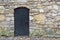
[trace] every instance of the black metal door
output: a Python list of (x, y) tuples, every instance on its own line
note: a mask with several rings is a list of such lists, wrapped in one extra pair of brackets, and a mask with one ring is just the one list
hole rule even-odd
[(29, 9), (25, 7), (17, 7), (19, 8), (15, 8), (14, 11), (14, 36), (29, 36)]

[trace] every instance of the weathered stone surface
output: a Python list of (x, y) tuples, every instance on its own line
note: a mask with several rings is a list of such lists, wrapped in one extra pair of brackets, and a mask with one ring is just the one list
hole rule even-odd
[(58, 17), (55, 17), (55, 21), (59, 21), (60, 20), (60, 16), (56, 16)]
[(13, 14), (15, 12), (13, 11), (15, 10), (11, 9), (8, 11)]
[(4, 8), (5, 10), (4, 6), (0, 6), (0, 13), (4, 13)]
[(0, 9), (4, 9), (4, 6), (0, 6)]
[(37, 4), (37, 8), (42, 8), (45, 7), (41, 4)]
[(56, 2), (60, 2), (60, 0), (53, 0)]
[(60, 15), (60, 12), (58, 12), (58, 15)]
[(44, 12), (44, 9), (39, 9), (39, 12)]
[(0, 15), (0, 21), (1, 21), (5, 20), (5, 16), (4, 15)]
[(35, 1), (39, 1), (37, 0), (32, 0)]
[(10, 21), (11, 19), (12, 18), (6, 17), (6, 21)]
[(2, 31), (1, 26), (0, 28), (0, 34)]
[(39, 0), (42, 2), (48, 1), (46, 0)]
[(60, 5), (60, 2), (56, 2), (56, 4)]
[(57, 5), (52, 5), (53, 9), (54, 9), (58, 10), (59, 6)]
[(58, 34), (60, 34), (60, 29), (57, 29), (56, 32)]
[(0, 13), (5, 13), (3, 12), (5, 11), (0, 9)]
[(47, 9), (51, 10), (52, 8), (52, 6), (47, 6)]
[(17, 0), (17, 2), (23, 2), (23, 3), (28, 1), (26, 0)]
[(52, 2), (52, 0), (47, 0), (50, 2)]
[[(37, 36), (41, 36), (41, 33), (43, 35), (44, 33), (47, 33), (48, 34), (49, 32), (54, 34), (53, 32), (50, 31), (53, 31), (52, 29), (49, 30), (47, 30), (47, 32), (44, 31), (44, 29), (41, 29), (41, 28), (45, 28), (48, 29), (48, 26), (49, 28), (60, 28), (60, 8), (59, 8), (60, 7), (60, 2), (54, 2), (54, 0), (22, 0), (22, 1), (21, 0), (4, 0), (2, 1), (2, 0), (0, 0), (0, 12), (2, 14), (2, 16), (0, 16), (0, 27), (6, 27), (7, 30), (5, 32), (3, 32), (3, 35), (5, 33), (6, 35), (10, 35), (11, 36), (13, 35), (13, 32), (12, 32), (14, 29), (13, 29), (12, 28), (10, 29), (10, 27), (14, 27), (14, 8), (17, 8), (17, 7), (26, 7), (30, 9), (30, 12), (29, 15), (30, 15), (30, 21), (29, 22), (30, 22), (30, 25), (29, 26), (30, 26), (30, 30), (32, 30), (30, 31), (31, 32), (33, 33), (32, 31), (35, 31), (34, 34), (32, 36), (34, 35), (37, 34)], [(59, 32), (60, 32), (60, 30), (56, 30), (56, 34), (60, 34)], [(44, 39), (42, 38), (41, 40), (49, 40), (49, 38), (48, 39)], [(17, 38), (12, 40), (20, 40)], [(27, 40), (35, 40), (35, 39), (29, 39), (29, 38)], [(53, 37), (55, 36), (55, 37), (58, 37), (56, 35), (53, 35)], [(50, 40), (57, 40), (57, 39), (50, 39)], [(8, 30), (11, 30), (7, 33)], [(1, 39), (1, 40), (5, 40), (5, 39)], [(11, 31), (12, 35), (10, 34)], [(22, 40), (24, 40), (25, 38), (24, 39), (22, 38)], [(34, 30), (36, 29), (37, 31)], [(2, 33), (0, 32), (1, 35)], [(8, 39), (6, 39), (7, 40), (9, 39), (10, 40), (9, 38)], [(40, 29), (39, 31), (38, 29)], [(52, 34), (51, 37), (52, 37)], [(5, 16), (7, 16), (5, 17)], [(2, 23), (2, 22), (4, 22)], [(9, 27), (7, 28), (7, 27)], [(0, 31), (2, 31), (0, 30)], [(53, 1), (53, 2), (52, 1)], [(3, 14), (2, 13), (3, 13)], [(47, 35), (46, 35), (47, 36)], [(60, 40), (60, 39), (59, 40)]]
[(47, 2), (42, 2), (41, 1), (42, 5), (48, 6), (50, 4), (47, 0)]
[(39, 0), (27, 0), (30, 2), (37, 2)]
[(6, 16), (9, 17), (13, 17), (14, 16), (13, 12), (11, 15), (11, 13), (7, 13)]
[(31, 21), (32, 20), (35, 18), (32, 16), (29, 17)]
[(39, 15), (35, 15), (34, 18), (36, 20), (35, 23), (44, 24), (45, 20), (45, 18), (44, 14), (37, 14)]
[(38, 9), (31, 9), (30, 12), (34, 12), (32, 13), (38, 12)]
[(35, 15), (39, 13), (33, 12), (31, 12), (30, 15)]

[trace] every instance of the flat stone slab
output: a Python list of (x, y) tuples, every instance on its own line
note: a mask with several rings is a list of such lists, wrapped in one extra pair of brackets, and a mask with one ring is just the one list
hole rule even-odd
[(60, 2), (60, 0), (53, 0), (51, 1)]
[(60, 38), (60, 35), (47, 35), (43, 37), (50, 38)]

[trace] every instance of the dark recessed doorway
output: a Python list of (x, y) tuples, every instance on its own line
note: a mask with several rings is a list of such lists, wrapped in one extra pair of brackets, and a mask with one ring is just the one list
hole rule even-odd
[(19, 8), (15, 8), (14, 11), (14, 36), (29, 36), (29, 9), (25, 7), (17, 7)]

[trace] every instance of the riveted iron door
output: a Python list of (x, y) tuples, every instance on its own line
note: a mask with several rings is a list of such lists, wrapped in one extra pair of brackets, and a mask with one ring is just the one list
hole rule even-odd
[(14, 36), (29, 36), (29, 9), (25, 7), (17, 7), (19, 8), (15, 8), (14, 11)]

